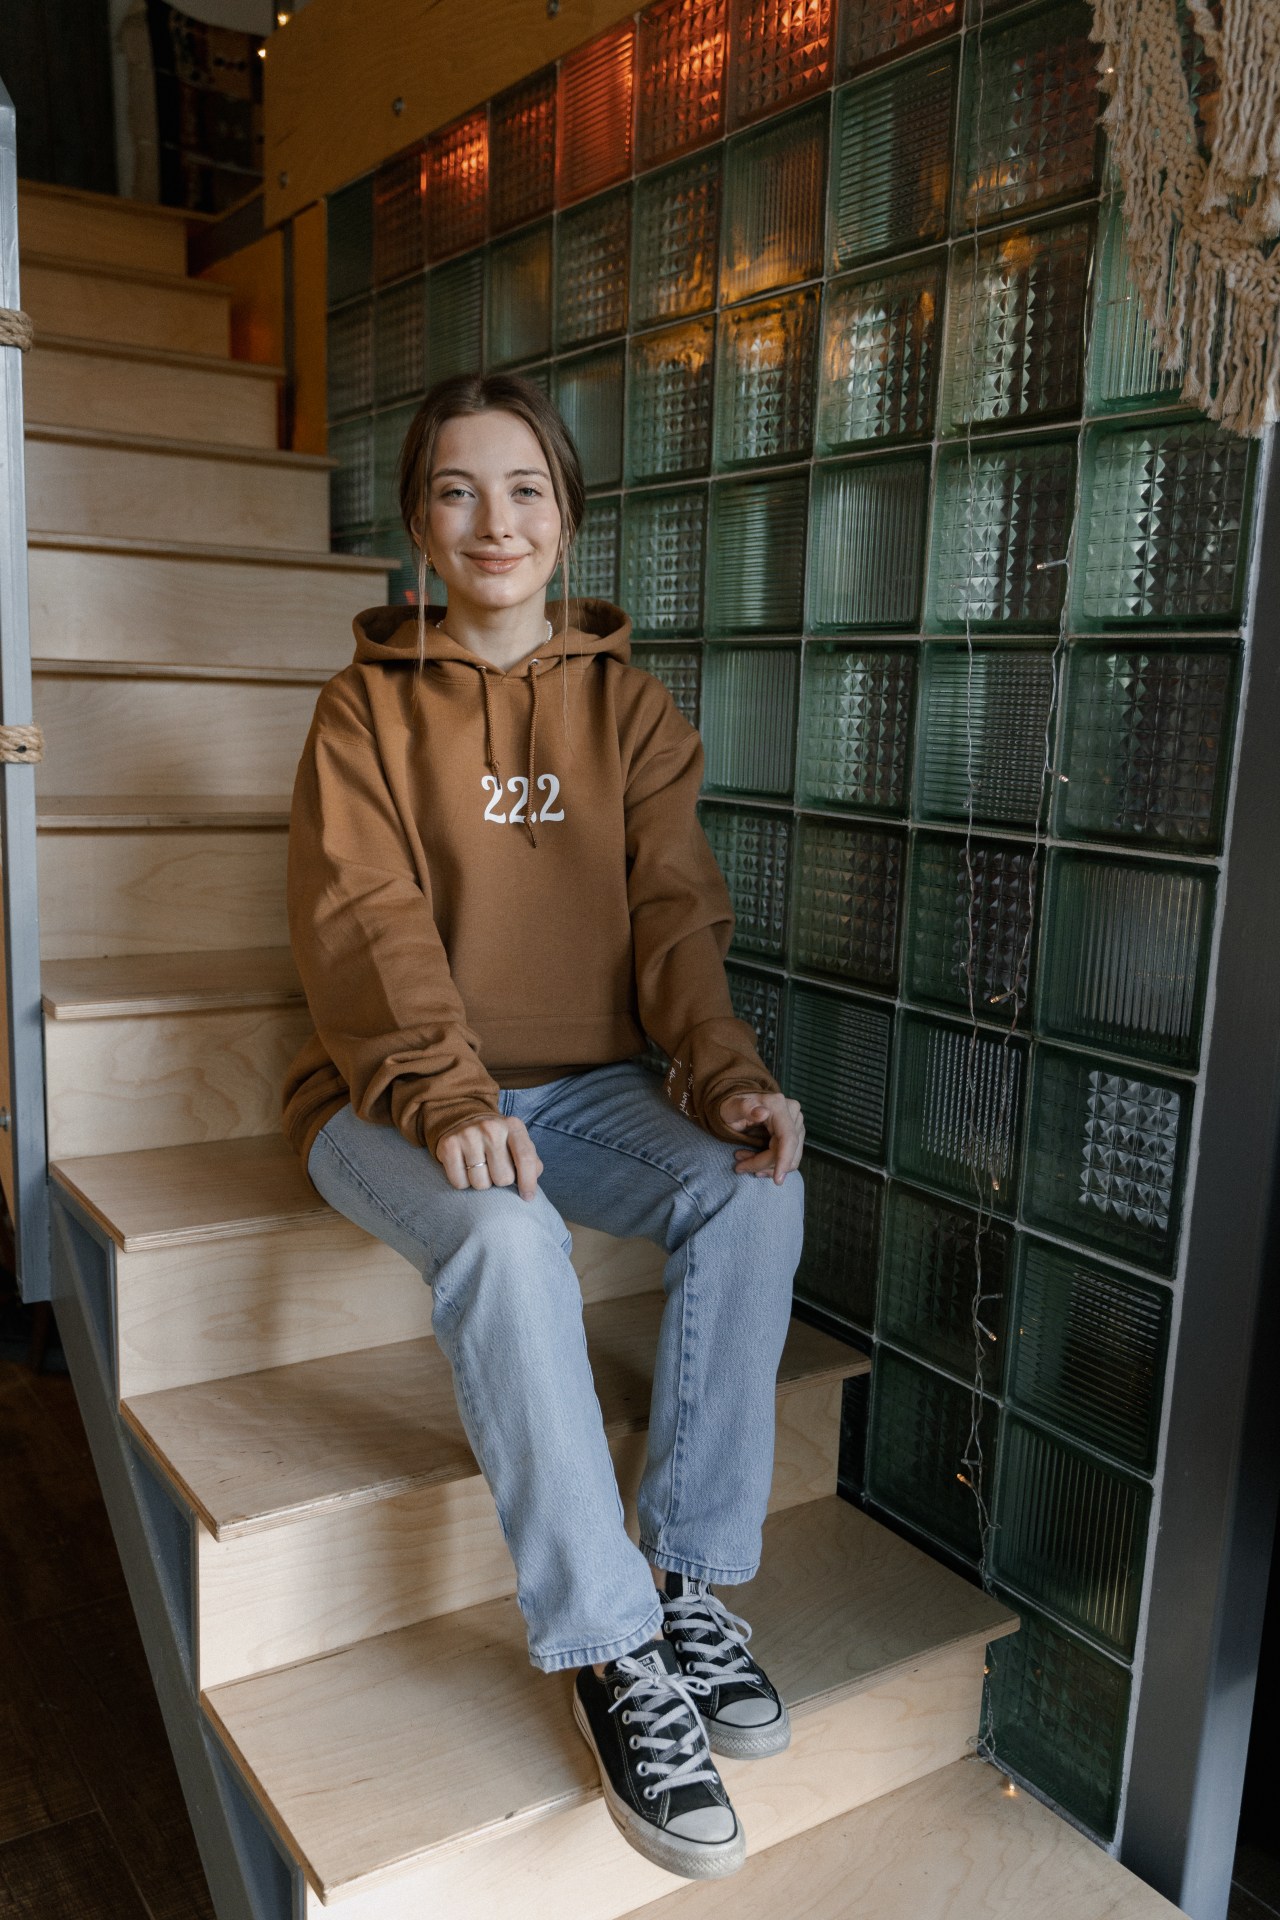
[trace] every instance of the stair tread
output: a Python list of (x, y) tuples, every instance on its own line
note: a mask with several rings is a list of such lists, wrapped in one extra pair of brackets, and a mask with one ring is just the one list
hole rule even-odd
[(225, 284), (138, 266), (19, 247), (20, 270), (49, 269), (124, 281), (143, 287), (187, 290), (199, 297), (218, 299), (229, 305), (232, 290)]
[(256, 465), (277, 466), (300, 472), (328, 472), (338, 465), (332, 456), (294, 451), (290, 449), (253, 446), (139, 433), (112, 429), (27, 422), (25, 428), (25, 439), (108, 448), (124, 451)]
[[(33, 345), (32, 351), (47, 350), (99, 357), (158, 364), (184, 370), (233, 375), (277, 383), (287, 377), (287, 369), (281, 365), (199, 353), (192, 351), (126, 342), (101, 341), (73, 334), (64, 335), (42, 329)], [(28, 416), (27, 427), (37, 424)]]
[(51, 200), (78, 204), (90, 210), (132, 213), (144, 219), (160, 218), (183, 225), (184, 232), (188, 224), (199, 226), (214, 224), (223, 215), (176, 207), (144, 199), (124, 196), (22, 177), (17, 184), (19, 210), (24, 201)]
[(260, 548), (104, 534), (53, 530), (30, 530), (27, 546), (44, 549), (117, 553), (122, 555), (268, 565), (272, 567), (318, 568), (339, 571), (383, 573), (400, 563), (395, 557), (344, 553), (325, 550)]
[(193, 795), (150, 794), (52, 795), (36, 794), (37, 827), (58, 830), (107, 830), (124, 828), (237, 827), (288, 827), (290, 797), (231, 794)]
[[(211, 1689), (203, 1696), (209, 1713), (275, 1826), (325, 1900), (343, 1896), (425, 1858), (562, 1812), (599, 1795), (599, 1774), (569, 1714), (571, 1673), (544, 1676), (529, 1665), (524, 1627), (514, 1600), (502, 1599), (375, 1637), (314, 1659)], [(1016, 1629), (1017, 1615), (834, 1496), (784, 1510), (766, 1520), (762, 1572), (746, 1587), (720, 1590), (727, 1605), (754, 1625), (753, 1647), (796, 1714), (833, 1704), (945, 1648), (986, 1642)]]
[(53, 1019), (72, 1020), (215, 1008), (297, 1003), (305, 997), (289, 947), (266, 947), (153, 953), (86, 958), (45, 960), (42, 965), (42, 1005)]
[(123, 678), (137, 680), (216, 680), (270, 684), (307, 684), (320, 686), (333, 676), (334, 669), (324, 666), (265, 666), (249, 664), (212, 664), (202, 661), (109, 660), (92, 657), (35, 656), (31, 663), (33, 675), (63, 678)]
[(51, 1163), (50, 1172), (125, 1252), (248, 1234), (329, 1216), (333, 1211), (309, 1185), (300, 1161), (281, 1132), (267, 1135), (69, 1158)]
[[(123, 1414), (136, 1435), (220, 1539), (258, 1530), (298, 1514), (383, 1498), (411, 1487), (473, 1476), (478, 1472), (460, 1422), (448, 1361), (433, 1338), (423, 1337), (150, 1393), (124, 1402)], [(642, 1293), (587, 1305), (584, 1317), (600, 1403), (610, 1438), (646, 1427), (662, 1294)], [(867, 1372), (867, 1356), (796, 1320), (791, 1324), (778, 1378), (781, 1393)]]

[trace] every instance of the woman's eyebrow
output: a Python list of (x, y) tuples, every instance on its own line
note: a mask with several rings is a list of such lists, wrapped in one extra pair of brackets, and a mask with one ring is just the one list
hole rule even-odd
[[(469, 470), (451, 467), (450, 468), (437, 468), (433, 477), (437, 478), (447, 475), (455, 475), (469, 479), (475, 478)], [(546, 469), (524, 468), (507, 470), (505, 477), (509, 478), (529, 474), (541, 477), (548, 477)]]

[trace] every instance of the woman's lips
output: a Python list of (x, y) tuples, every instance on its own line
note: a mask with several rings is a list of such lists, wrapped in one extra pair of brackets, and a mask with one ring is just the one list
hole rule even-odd
[(509, 571), (519, 564), (525, 556), (513, 556), (500, 559), (496, 557), (490, 558), (482, 556), (468, 555), (472, 563), (486, 572), (501, 573)]

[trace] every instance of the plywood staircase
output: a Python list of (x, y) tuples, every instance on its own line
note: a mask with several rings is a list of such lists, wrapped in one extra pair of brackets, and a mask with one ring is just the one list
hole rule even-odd
[[(725, 1886), (687, 1887), (640, 1859), (614, 1832), (568, 1709), (569, 1676), (543, 1677), (528, 1665), (509, 1556), (460, 1424), (419, 1275), (316, 1198), (278, 1130), (280, 1075), (307, 1025), (282, 909), (287, 796), (318, 686), (350, 657), (350, 616), (386, 594), (382, 566), (328, 553), (326, 461), (277, 448), (274, 370), (230, 359), (226, 290), (186, 277), (182, 219), (169, 212), (29, 186), (19, 209), (24, 300), (38, 331), (25, 373), (35, 709), (47, 742), (37, 786), (57, 1315), (221, 1920), (387, 1920), (645, 1916), (903, 1916), (1151, 1916), (1174, 1911), (969, 1751), (979, 1718), (985, 1644), (1017, 1626), (1009, 1612), (834, 1496), (841, 1387), (862, 1356), (797, 1323), (778, 1380), (779, 1442), (763, 1573), (728, 1602), (745, 1612), (796, 1719), (792, 1748), (768, 1762), (725, 1764), (752, 1857)], [(656, 1249), (574, 1231), (600, 1397), (624, 1494), (639, 1478), (658, 1302)]]

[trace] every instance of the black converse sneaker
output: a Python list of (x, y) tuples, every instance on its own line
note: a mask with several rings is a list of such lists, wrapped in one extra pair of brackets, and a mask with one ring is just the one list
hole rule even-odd
[(730, 1757), (758, 1757), (778, 1752), (789, 1744), (791, 1731), (788, 1710), (773, 1685), (745, 1648), (752, 1631), (745, 1621), (730, 1613), (704, 1582), (668, 1571), (661, 1593), (665, 1634), (674, 1647), (681, 1672), (692, 1686), (701, 1681), (699, 1705), (712, 1751)]
[(707, 1747), (707, 1738), (693, 1696), (703, 1688), (681, 1676), (673, 1647), (661, 1637), (607, 1664), (602, 1676), (589, 1666), (577, 1671), (573, 1705), (575, 1719), (599, 1766), (606, 1808), (624, 1837), (642, 1854), (671, 1873), (689, 1878), (722, 1877), (739, 1869), (745, 1861), (745, 1837)]

